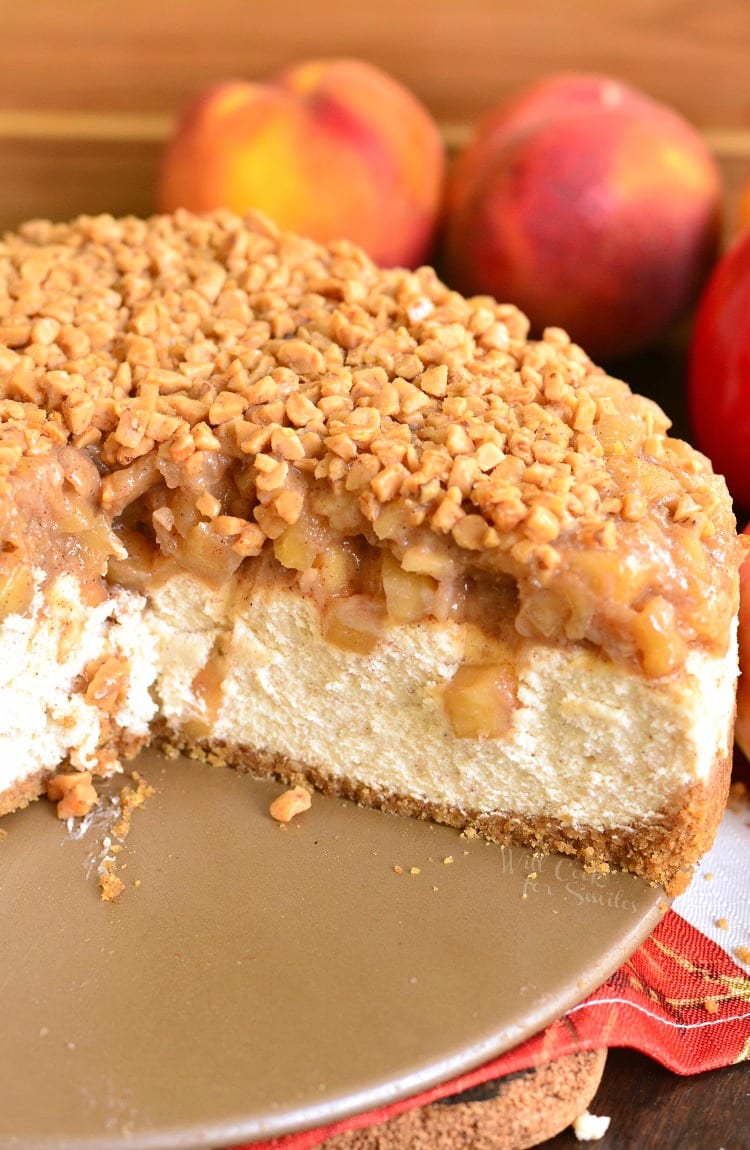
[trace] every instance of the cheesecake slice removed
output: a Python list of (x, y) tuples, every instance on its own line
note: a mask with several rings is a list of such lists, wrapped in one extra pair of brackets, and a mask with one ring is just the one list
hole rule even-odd
[(738, 568), (744, 556), (725, 483), (690, 445), (668, 436), (669, 422), (660, 408), (599, 368), (558, 328), (529, 341), (527, 320), (515, 307), (451, 292), (430, 269), (381, 271), (350, 243), (322, 246), (276, 230), (263, 218), (179, 213), (150, 219), (82, 218), (70, 224), (30, 223), (0, 244), (0, 813), (25, 805), (63, 771), (109, 775), (153, 738), (199, 757), (475, 831), (491, 839), (574, 854), (593, 868), (621, 867), (674, 888), (712, 842), (728, 789), (737, 666)]

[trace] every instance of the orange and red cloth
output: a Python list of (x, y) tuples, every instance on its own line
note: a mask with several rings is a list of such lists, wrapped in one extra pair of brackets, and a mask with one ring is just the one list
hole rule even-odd
[(379, 1124), (415, 1106), (422, 1106), (487, 1082), (583, 1050), (619, 1046), (636, 1048), (678, 1074), (687, 1075), (750, 1059), (750, 804), (741, 792), (731, 799), (714, 847), (704, 859), (688, 890), (677, 898), (659, 925), (631, 958), (594, 993), (540, 1033), (485, 1064), (411, 1098), (319, 1128), (239, 1147), (235, 1150), (310, 1150), (335, 1134), (358, 1127)]

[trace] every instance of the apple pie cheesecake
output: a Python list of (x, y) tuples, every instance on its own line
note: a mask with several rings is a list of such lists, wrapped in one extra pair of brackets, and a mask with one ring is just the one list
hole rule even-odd
[(0, 244), (0, 814), (22, 806), (48, 788), (84, 805), (94, 776), (112, 774), (150, 740), (207, 759), (516, 843), (574, 854), (592, 867), (627, 868), (655, 882), (674, 884), (711, 844), (727, 793), (737, 669), (738, 568), (743, 556), (725, 483), (690, 445), (670, 437), (662, 409), (601, 370), (558, 328), (530, 341), (527, 320), (515, 307), (451, 292), (430, 268), (380, 270), (351, 243), (322, 246), (276, 230), (262, 218), (180, 213), (146, 220), (83, 217), (69, 224), (32, 221)]

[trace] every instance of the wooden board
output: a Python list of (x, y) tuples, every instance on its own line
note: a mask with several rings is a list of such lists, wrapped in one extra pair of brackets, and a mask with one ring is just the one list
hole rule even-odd
[(415, 0), (410, 4), (384, 0), (376, 5), (343, 4), (332, 0), (279, 0), (273, 5), (244, 0), (132, 0), (124, 5), (88, 0), (62, 5), (56, 0), (37, 0), (31, 5), (5, 5), (0, 52), (0, 230), (38, 214), (60, 219), (82, 212), (147, 213), (152, 207), (154, 173), (160, 146), (187, 100), (204, 85), (234, 76), (260, 80), (292, 62), (318, 55), (354, 55), (372, 61), (411, 87), (442, 125), (450, 148), (459, 146), (483, 112), (523, 83), (558, 69), (601, 70), (636, 84), (679, 110), (704, 132), (726, 175), (728, 227), (734, 227), (737, 187), (750, 171), (750, 93), (746, 83), (750, 44), (750, 7), (745, 0), (716, 0), (710, 5), (688, 0), (676, 6), (668, 0), (530, 0), (522, 6), (499, 0)]
[(393, 0), (368, 5), (328, 0), (277, 0), (273, 5), (245, 0), (134, 0), (124, 4), (87, 0), (61, 5), (58, 0), (34, 0), (34, 4), (4, 4), (0, 60), (0, 108), (172, 111), (199, 86), (216, 78), (239, 75), (257, 79), (294, 60), (313, 55), (352, 54), (372, 60), (410, 85), (442, 120), (470, 120), (516, 85), (556, 68), (601, 69), (642, 85), (658, 97), (671, 101), (702, 128), (748, 127), (747, 61), (750, 44), (750, 8), (745, 0), (681, 0), (565, 0), (527, 0), (522, 5), (502, 0), (414, 0), (408, 4)]

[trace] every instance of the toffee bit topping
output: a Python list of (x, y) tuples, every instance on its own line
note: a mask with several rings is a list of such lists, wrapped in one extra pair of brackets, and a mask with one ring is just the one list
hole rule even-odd
[(269, 807), (269, 812), (272, 818), (281, 823), (288, 823), (297, 815), (311, 808), (312, 797), (309, 790), (301, 786), (295, 786), (282, 793), (273, 800)]
[(46, 789), (47, 797), (56, 804), (57, 817), (62, 820), (86, 817), (98, 802), (98, 795), (93, 785), (91, 772), (59, 773), (48, 780)]
[[(525, 635), (587, 639), (659, 676), (681, 666), (689, 644), (725, 645), (740, 552), (726, 487), (694, 449), (667, 436), (669, 423), (661, 409), (600, 369), (558, 327), (529, 342), (527, 320), (516, 308), (481, 297), (467, 300), (440, 282), (432, 270), (379, 270), (351, 243), (324, 246), (278, 232), (265, 218), (180, 213), (148, 220), (81, 217), (69, 225), (34, 221), (0, 243), (0, 494), (12, 496), (30, 461), (65, 450), (86, 454), (102, 477), (95, 499), (118, 528), (150, 533), (164, 555), (201, 573), (228, 573), (310, 517), (325, 518), (342, 537), (362, 537), (401, 560), (414, 540), (431, 536), (448, 566), (515, 579), (519, 593), (518, 629)], [(21, 535), (17, 525), (0, 524), (1, 541)], [(100, 545), (104, 561), (118, 549), (110, 537)]]

